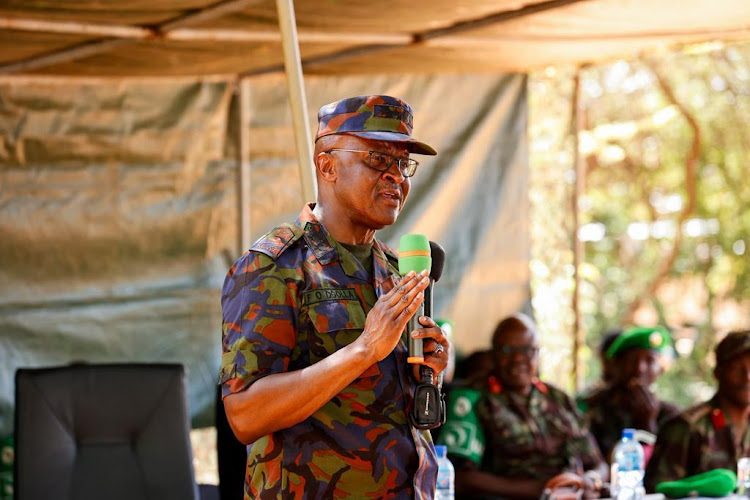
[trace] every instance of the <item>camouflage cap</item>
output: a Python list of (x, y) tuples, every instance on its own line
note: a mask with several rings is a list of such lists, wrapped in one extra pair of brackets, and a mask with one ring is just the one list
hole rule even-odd
[(743, 331), (734, 331), (729, 333), (720, 341), (715, 350), (716, 361), (717, 365), (728, 361), (735, 357), (750, 351), (750, 330), (745, 330)]
[(382, 95), (370, 95), (346, 98), (328, 104), (320, 108), (318, 115), (318, 128), (316, 136), (316, 141), (321, 137), (334, 134), (347, 134), (365, 138), (390, 142), (400, 142), (407, 143), (410, 153), (429, 155), (437, 155), (436, 151), (428, 145), (416, 140), (411, 137), (413, 125), (413, 113), (409, 104), (398, 98)]
[(606, 357), (611, 359), (632, 348), (642, 348), (654, 350), (661, 350), (669, 345), (670, 335), (667, 329), (660, 326), (648, 327), (638, 326), (626, 330), (618, 336), (609, 347), (606, 352)]

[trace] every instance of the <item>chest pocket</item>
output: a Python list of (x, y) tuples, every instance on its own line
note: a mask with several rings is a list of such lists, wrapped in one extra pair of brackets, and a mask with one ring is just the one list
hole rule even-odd
[[(309, 340), (310, 362), (315, 363), (355, 341), (362, 332), (365, 325), (366, 315), (362, 306), (353, 289), (319, 289), (309, 292), (306, 298), (308, 314), (312, 327)], [(362, 376), (371, 376), (378, 374), (377, 363), (363, 373)]]
[(532, 428), (533, 424), (518, 415), (508, 406), (495, 399), (491, 398), (487, 407), (489, 422), (489, 427), (493, 430), (489, 433), (489, 439), (502, 450), (497, 457), (503, 457), (501, 460), (511, 457), (524, 457), (535, 452), (536, 446), (536, 427)]
[(534, 451), (536, 447), (535, 431), (531, 429), (528, 423), (513, 419), (514, 421), (506, 423), (510, 425), (503, 426), (499, 430), (498, 435), (503, 444), (507, 448), (506, 453), (513, 456), (526, 456)]

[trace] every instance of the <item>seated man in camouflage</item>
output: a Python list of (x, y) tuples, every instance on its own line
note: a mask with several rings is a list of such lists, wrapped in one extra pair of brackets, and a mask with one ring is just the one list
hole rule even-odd
[(573, 401), (562, 391), (538, 380), (538, 335), (532, 322), (528, 317), (519, 314), (502, 320), (494, 331), (492, 349), (494, 366), (490, 376), (475, 382), (470, 388), (454, 390), (451, 396), (448, 420), (441, 435), (441, 441), (448, 445), (449, 454), (456, 468), (456, 493), (459, 498), (539, 498), (546, 488), (567, 484), (586, 489), (586, 497), (597, 497), (606, 473), (606, 466), (593, 439), (583, 427)]
[[(616, 365), (611, 386), (587, 399), (585, 414), (589, 422), (591, 433), (595, 438), (603, 455), (610, 460), (613, 447), (620, 440), (623, 428), (633, 428), (650, 433), (655, 436), (660, 425), (680, 411), (673, 405), (658, 399), (651, 387), (662, 371), (661, 360), (661, 353), (669, 344), (669, 332), (661, 327), (636, 327), (627, 330), (618, 336), (605, 353)], [(646, 453), (649, 458), (651, 451), (647, 445)]]
[(677, 480), (714, 469), (721, 468), (736, 471), (738, 458), (750, 456), (750, 430), (747, 422), (750, 417), (750, 330), (729, 333), (718, 345), (715, 351), (716, 363), (714, 374), (718, 382), (718, 392), (709, 400), (686, 410), (663, 425), (659, 432), (653, 455), (646, 470), (645, 485), (651, 492), (660, 482)]
[(601, 367), (601, 378), (599, 381), (576, 396), (575, 400), (579, 410), (584, 413), (588, 408), (589, 401), (595, 400), (601, 392), (607, 390), (611, 385), (615, 377), (617, 366), (614, 361), (606, 356), (607, 350), (623, 331), (622, 329), (613, 329), (604, 333), (597, 348), (597, 355), (599, 359)]

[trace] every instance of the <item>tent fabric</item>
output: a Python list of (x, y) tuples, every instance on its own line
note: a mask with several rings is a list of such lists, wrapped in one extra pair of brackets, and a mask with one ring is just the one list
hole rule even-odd
[(108, 362), (143, 361), (183, 362), (189, 369), (188, 397), (195, 411), (212, 403), (217, 361), (217, 289), (221, 280), (221, 249), (232, 245), (222, 214), (235, 210), (228, 195), (234, 188), (234, 163), (225, 153), (227, 114), (232, 94), (226, 84), (180, 83), (61, 84), (6, 81), (0, 85), (0, 127), (3, 147), (0, 157), (0, 355), (3, 359), (0, 374), (1, 434), (9, 428), (13, 374), (17, 367), (57, 365), (75, 361)]
[[(187, 368), (189, 406), (195, 427), (211, 423), (221, 346), (220, 288), (228, 267), (239, 256), (236, 184), (237, 166), (237, 97), (232, 82), (193, 80), (52, 81), (33, 77), (0, 78), (0, 365), (0, 436), (12, 428), (13, 374), (17, 368), (58, 365), (76, 361), (105, 362), (180, 362)], [(467, 351), (486, 343), (497, 319), (522, 307), (529, 300), (527, 212), (526, 77), (522, 75), (407, 75), (306, 78), (311, 131), (319, 106), (351, 94), (388, 93), (405, 98), (415, 109), (415, 135), (438, 149), (437, 157), (423, 157), (406, 206), (397, 224), (378, 235), (395, 248), (402, 233), (420, 232), (443, 245), (448, 253), (444, 274), (435, 288), (435, 315), (453, 320), (458, 348)], [(250, 79), (249, 112), (252, 240), (280, 222), (295, 218), (303, 204), (285, 79), (278, 74)]]
[[(591, 63), (681, 44), (722, 39), (750, 39), (750, 11), (745, 2), (734, 0), (692, 0), (687, 8), (683, 0), (474, 0), (457, 3), (453, 0), (387, 0), (376, 2), (369, 0), (328, 1), (295, 0), (294, 7), (305, 74), (519, 72), (550, 65)], [(191, 76), (221, 74), (251, 74), (283, 70), (283, 56), (275, 0), (193, 0), (129, 1), (71, 0), (60, 3), (15, 1), (0, 5), (0, 73), (81, 76)]]

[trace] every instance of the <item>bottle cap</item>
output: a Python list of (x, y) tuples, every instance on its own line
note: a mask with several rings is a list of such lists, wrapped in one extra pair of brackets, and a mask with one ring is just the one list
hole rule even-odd
[(435, 445), (435, 449), (437, 453), (438, 458), (445, 458), (447, 455), (447, 446), (445, 445)]
[(633, 440), (635, 436), (636, 430), (632, 428), (626, 428), (622, 430), (622, 438), (626, 439)]

